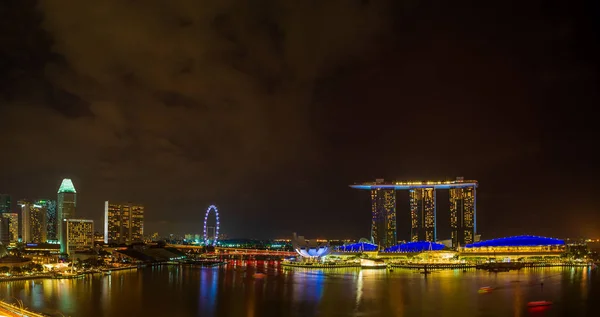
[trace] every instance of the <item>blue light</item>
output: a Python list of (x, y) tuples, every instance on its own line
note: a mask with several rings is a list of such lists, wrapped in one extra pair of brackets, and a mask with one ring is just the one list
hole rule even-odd
[(419, 252), (431, 250), (436, 251), (442, 250), (446, 247), (443, 244), (425, 241), (419, 241), (417, 242), (411, 242), (400, 244), (387, 248), (386, 248), (384, 252)]
[(378, 246), (374, 244), (368, 243), (353, 243), (355, 244), (350, 244), (341, 246), (337, 248), (338, 251), (347, 252), (361, 252), (365, 251), (369, 252), (372, 251), (376, 251), (378, 250)]
[(554, 238), (526, 235), (521, 236), (505, 237), (503, 238), (493, 239), (474, 243), (465, 245), (465, 248), (488, 247), (499, 247), (506, 246), (504, 247), (513, 246), (538, 246), (561, 245), (565, 245), (564, 240)]

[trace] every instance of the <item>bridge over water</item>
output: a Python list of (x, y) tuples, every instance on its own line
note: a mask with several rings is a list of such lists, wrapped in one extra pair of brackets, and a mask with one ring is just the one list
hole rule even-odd
[[(218, 256), (231, 257), (252, 257), (261, 256), (274, 257), (278, 257), (282, 258), (290, 256), (297, 256), (296, 252), (262, 249), (233, 248), (227, 247), (220, 247), (216, 246), (215, 249), (214, 254)], [(205, 248), (204, 246), (190, 245), (168, 244), (167, 247), (175, 248), (181, 251), (193, 251), (197, 252)]]

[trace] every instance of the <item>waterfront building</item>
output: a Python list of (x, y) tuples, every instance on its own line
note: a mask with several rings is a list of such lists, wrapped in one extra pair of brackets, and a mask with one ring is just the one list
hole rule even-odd
[[(370, 182), (350, 185), (351, 188), (371, 191), (372, 215), (372, 242), (380, 246), (390, 247), (396, 244), (396, 199), (395, 192), (399, 190), (409, 190), (410, 200), (411, 224), (411, 242), (428, 241), (433, 242), (437, 241), (437, 224), (436, 191), (441, 189), (450, 191), (450, 224), (452, 235), (452, 243), (454, 248), (475, 242), (476, 236), (476, 189), (478, 185), (477, 181), (464, 179), (460, 177), (453, 181), (423, 181), (401, 182), (386, 182), (382, 179), (378, 179), (374, 182)], [(383, 231), (382, 227), (388, 229)]]
[(107, 201), (105, 201), (104, 234), (104, 243), (129, 244), (135, 242), (139, 242), (143, 241), (144, 215), (144, 206), (140, 204), (126, 203), (118, 203)]
[[(94, 244), (94, 224), (93, 220), (83, 219), (65, 219), (61, 222), (64, 229), (65, 245), (67, 251), (66, 253), (70, 253), (77, 250), (84, 250), (93, 248)], [(62, 250), (62, 243), (61, 246), (61, 253), (65, 253)]]
[(468, 244), (459, 248), (461, 258), (494, 258), (497, 262), (521, 260), (525, 258), (557, 258), (564, 254), (566, 247), (565, 241), (560, 239), (536, 236), (528, 235), (522, 235), (488, 240)]
[(396, 245), (389, 248), (385, 249), (385, 252), (393, 252), (410, 253), (428, 251), (439, 251), (444, 249), (445, 245), (438, 243), (427, 241), (420, 241), (416, 242), (409, 242)]
[(371, 234), (371, 242), (381, 247), (387, 247), (396, 244), (396, 234), (397, 230), (396, 225), (396, 193), (394, 189), (375, 188), (371, 190), (371, 209), (372, 213)]
[(58, 229), (59, 241), (61, 246), (60, 250), (62, 254), (66, 254), (68, 252), (66, 234), (67, 229), (64, 225), (66, 219), (71, 219), (75, 218), (76, 214), (76, 191), (74, 185), (70, 179), (63, 179), (58, 191), (57, 208), (58, 225)]
[[(18, 242), (19, 232), (19, 220), (18, 213), (3, 213), (1, 214), (0, 214), (8, 226), (8, 236), (6, 239), (9, 243), (13, 243)], [(0, 235), (1, 237), (1, 232)]]
[(475, 187), (464, 187), (460, 188), (450, 188), (450, 221), (452, 245), (455, 247), (475, 242), (475, 195), (476, 191)]
[(434, 188), (415, 188), (409, 190), (411, 214), (411, 242), (426, 241), (436, 242), (436, 213), (435, 192)]
[(336, 248), (336, 251), (341, 252), (354, 252), (356, 253), (361, 252), (359, 253), (368, 252), (377, 252), (379, 249), (378, 245), (366, 242), (356, 242), (358, 243), (353, 243), (341, 245)]
[(317, 260), (322, 257), (330, 253), (331, 249), (327, 242), (320, 242), (314, 238), (313, 240), (305, 239), (304, 236), (297, 236), (294, 231), (291, 242), (294, 249), (299, 255), (308, 260)]
[(9, 194), (1, 194), (0, 192), (0, 213), (10, 213), (12, 212), (11, 197)]

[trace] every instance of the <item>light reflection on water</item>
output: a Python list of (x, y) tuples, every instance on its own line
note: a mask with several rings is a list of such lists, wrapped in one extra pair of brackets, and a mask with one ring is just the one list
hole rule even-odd
[[(592, 308), (600, 295), (600, 273), (596, 270), (577, 268), (560, 268), (532, 269), (495, 274), (482, 271), (439, 271), (427, 276), (407, 270), (396, 271), (347, 269), (323, 270), (285, 269), (278, 265), (257, 261), (217, 268), (177, 267), (169, 266), (147, 268), (137, 271), (115, 271), (109, 276), (97, 275), (75, 280), (45, 280), (5, 282), (0, 283), (0, 298), (14, 296), (22, 299), (26, 306), (50, 315), (60, 316), (59, 311), (68, 316), (245, 316), (250, 317), (273, 316), (454, 316), (597, 316)], [(549, 300), (555, 303), (549, 309), (526, 309), (527, 302), (536, 300)], [(484, 285), (498, 288), (490, 294), (478, 294), (478, 289)], [(255, 271), (267, 274), (266, 278), (254, 278)]]

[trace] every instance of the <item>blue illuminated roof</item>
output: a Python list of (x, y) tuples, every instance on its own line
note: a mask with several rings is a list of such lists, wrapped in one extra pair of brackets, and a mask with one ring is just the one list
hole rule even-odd
[(466, 248), (489, 247), (516, 246), (538, 246), (561, 245), (565, 245), (564, 240), (554, 238), (526, 235), (520, 236), (514, 236), (488, 240), (465, 245)]
[(378, 250), (378, 246), (374, 244), (361, 242), (357, 243), (345, 245), (338, 247), (338, 251), (353, 252), (372, 251), (376, 251)]
[(433, 242), (423, 241), (419, 241), (417, 242), (410, 242), (393, 246), (385, 249), (385, 252), (419, 252), (431, 250), (437, 251), (445, 249), (445, 245)]

